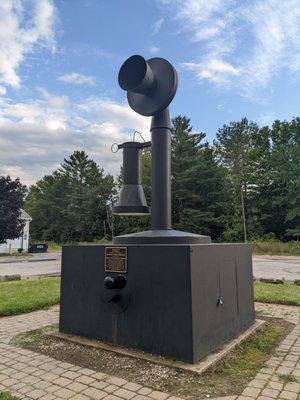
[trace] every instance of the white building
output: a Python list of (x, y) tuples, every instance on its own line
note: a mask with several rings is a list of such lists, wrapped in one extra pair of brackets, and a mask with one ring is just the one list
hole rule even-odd
[(23, 249), (24, 253), (28, 251), (29, 241), (29, 226), (32, 219), (28, 213), (26, 213), (22, 208), (21, 210), (21, 219), (25, 221), (25, 223), (22, 235), (18, 238), (14, 239), (9, 239), (5, 242), (7, 243), (0, 244), (0, 253), (18, 252), (18, 249)]

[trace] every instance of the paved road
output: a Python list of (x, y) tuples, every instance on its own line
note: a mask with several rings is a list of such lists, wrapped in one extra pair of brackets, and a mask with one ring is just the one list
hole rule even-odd
[(33, 253), (31, 254), (27, 253), (23, 255), (13, 256), (5, 256), (1, 255), (0, 260), (0, 265), (2, 264), (11, 263), (16, 264), (22, 262), (29, 262), (33, 261), (34, 262), (39, 260), (44, 261), (42, 260), (47, 260), (60, 259), (61, 257), (61, 252), (49, 252), (45, 253)]
[(280, 279), (293, 280), (300, 279), (300, 257), (273, 256), (253, 256), (253, 273), (256, 278), (267, 278)]
[[(61, 257), (61, 253), (48, 253), (46, 254), (38, 255), (38, 254), (22, 259), (13, 260), (9, 259), (0, 259), (0, 276), (6, 275), (19, 274), (23, 277), (30, 276), (60, 274)], [(253, 270), (255, 278), (268, 278), (279, 279), (283, 278), (287, 280), (291, 280), (300, 279), (300, 257), (268, 256), (253, 256)]]
[(43, 254), (34, 254), (31, 256), (17, 258), (7, 257), (0, 258), (0, 276), (9, 275), (13, 275), (18, 274), (22, 277), (30, 277), (34, 276), (47, 275), (60, 274), (61, 266), (61, 253), (45, 253)]

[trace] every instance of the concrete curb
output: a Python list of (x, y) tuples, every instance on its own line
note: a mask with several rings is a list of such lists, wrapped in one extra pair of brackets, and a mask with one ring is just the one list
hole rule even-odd
[(13, 275), (6, 275), (0, 276), (0, 282), (14, 281), (18, 281), (21, 280), (21, 275), (19, 274), (15, 274)]
[(52, 277), (59, 277), (62, 275), (59, 273), (49, 273), (45, 274), (35, 275), (30, 275), (22, 276), (19, 274), (10, 275), (6, 275), (0, 276), (0, 283), (3, 282), (14, 281), (27, 280), (31, 280), (47, 278)]
[[(49, 273), (33, 275), (25, 275), (23, 276), (19, 274), (5, 275), (0, 276), (0, 282), (19, 280), (38, 279), (40, 279), (48, 277), (59, 277), (61, 276), (61, 272), (52, 272), (54, 273)], [(299, 279), (293, 280), (295, 281), (281, 280), (275, 279), (257, 278), (253, 278), (254, 283), (256, 281), (273, 284), (277, 284), (292, 283), (298, 286), (300, 286), (300, 281)]]
[(13, 259), (15, 260), (9, 259), (3, 260), (3, 259), (1, 260), (0, 258), (0, 265), (3, 264), (18, 263), (22, 263), (26, 262), (31, 261), (31, 257), (30, 260), (28, 260), (24, 258), (19, 258), (21, 259)]
[(278, 285), (286, 283), (292, 283), (296, 285), (300, 285), (300, 281), (299, 279), (291, 280), (279, 279), (275, 279), (269, 278), (271, 279), (265, 278), (257, 278), (253, 277), (253, 281), (255, 282), (259, 282), (266, 283), (274, 284)]
[(0, 264), (11, 264), (20, 263), (24, 263), (31, 262), (29, 263), (36, 262), (40, 262), (55, 261), (61, 259), (59, 258), (48, 258), (34, 259), (30, 258), (28, 259), (14, 260), (0, 261)]
[(29, 280), (40, 279), (54, 277), (60, 277), (61, 275), (61, 273), (59, 272), (54, 272), (52, 273), (43, 274), (33, 275), (29, 275), (21, 276), (21, 280)]

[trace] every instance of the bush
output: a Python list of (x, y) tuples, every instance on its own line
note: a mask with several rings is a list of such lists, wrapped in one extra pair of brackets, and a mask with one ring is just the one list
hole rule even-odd
[(300, 254), (300, 242), (296, 241), (287, 242), (273, 241), (269, 241), (267, 242), (251, 242), (252, 248), (252, 250), (254, 254), (275, 255), (282, 255), (299, 256)]

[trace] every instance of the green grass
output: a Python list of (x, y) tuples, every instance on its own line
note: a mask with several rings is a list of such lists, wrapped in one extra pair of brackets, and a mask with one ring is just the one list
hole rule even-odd
[(21, 398), (17, 397), (11, 395), (7, 392), (0, 392), (0, 400), (21, 400), (19, 399)]
[(300, 256), (300, 241), (282, 242), (277, 242), (273, 241), (275, 242), (255, 242), (251, 243), (253, 254), (262, 255), (283, 255), (296, 256)]
[[(4, 282), (0, 282), (0, 316), (14, 315), (33, 311), (46, 308), (59, 303), (60, 297), (60, 278), (57, 277), (34, 280), (27, 280)], [(277, 284), (254, 282), (255, 301), (269, 303), (293, 305), (300, 305), (300, 286), (291, 283)]]
[(279, 326), (271, 325), (263, 329), (263, 331), (255, 336), (247, 342), (241, 345), (238, 352), (227, 362), (220, 365), (217, 369), (219, 373), (244, 379), (252, 379), (263, 366), (266, 359), (275, 349), (281, 334)]
[(298, 382), (297, 378), (290, 374), (280, 374), (279, 377), (280, 380), (285, 383), (285, 384), (290, 383)]
[(293, 283), (286, 282), (282, 284), (265, 283), (257, 281), (254, 284), (254, 296), (256, 301), (267, 303), (283, 304), (288, 305), (300, 305), (300, 286)]
[(55, 304), (59, 303), (60, 295), (60, 278), (52, 277), (54, 278), (48, 278), (37, 280), (29, 280), (6, 282), (0, 283), (0, 316), (14, 315), (33, 311), (35, 310), (47, 308)]
[(48, 252), (60, 252), (62, 249), (62, 245), (60, 244), (54, 243), (56, 242), (49, 241), (48, 243), (47, 241), (48, 248)]
[(58, 252), (62, 251), (62, 247), (64, 244), (68, 245), (68, 244), (72, 245), (73, 244), (77, 245), (89, 243), (98, 244), (109, 244), (113, 243), (109, 240), (104, 238), (101, 239), (97, 240), (96, 239), (92, 242), (72, 242), (59, 244), (54, 242), (50, 241), (47, 242), (48, 246), (48, 252)]

